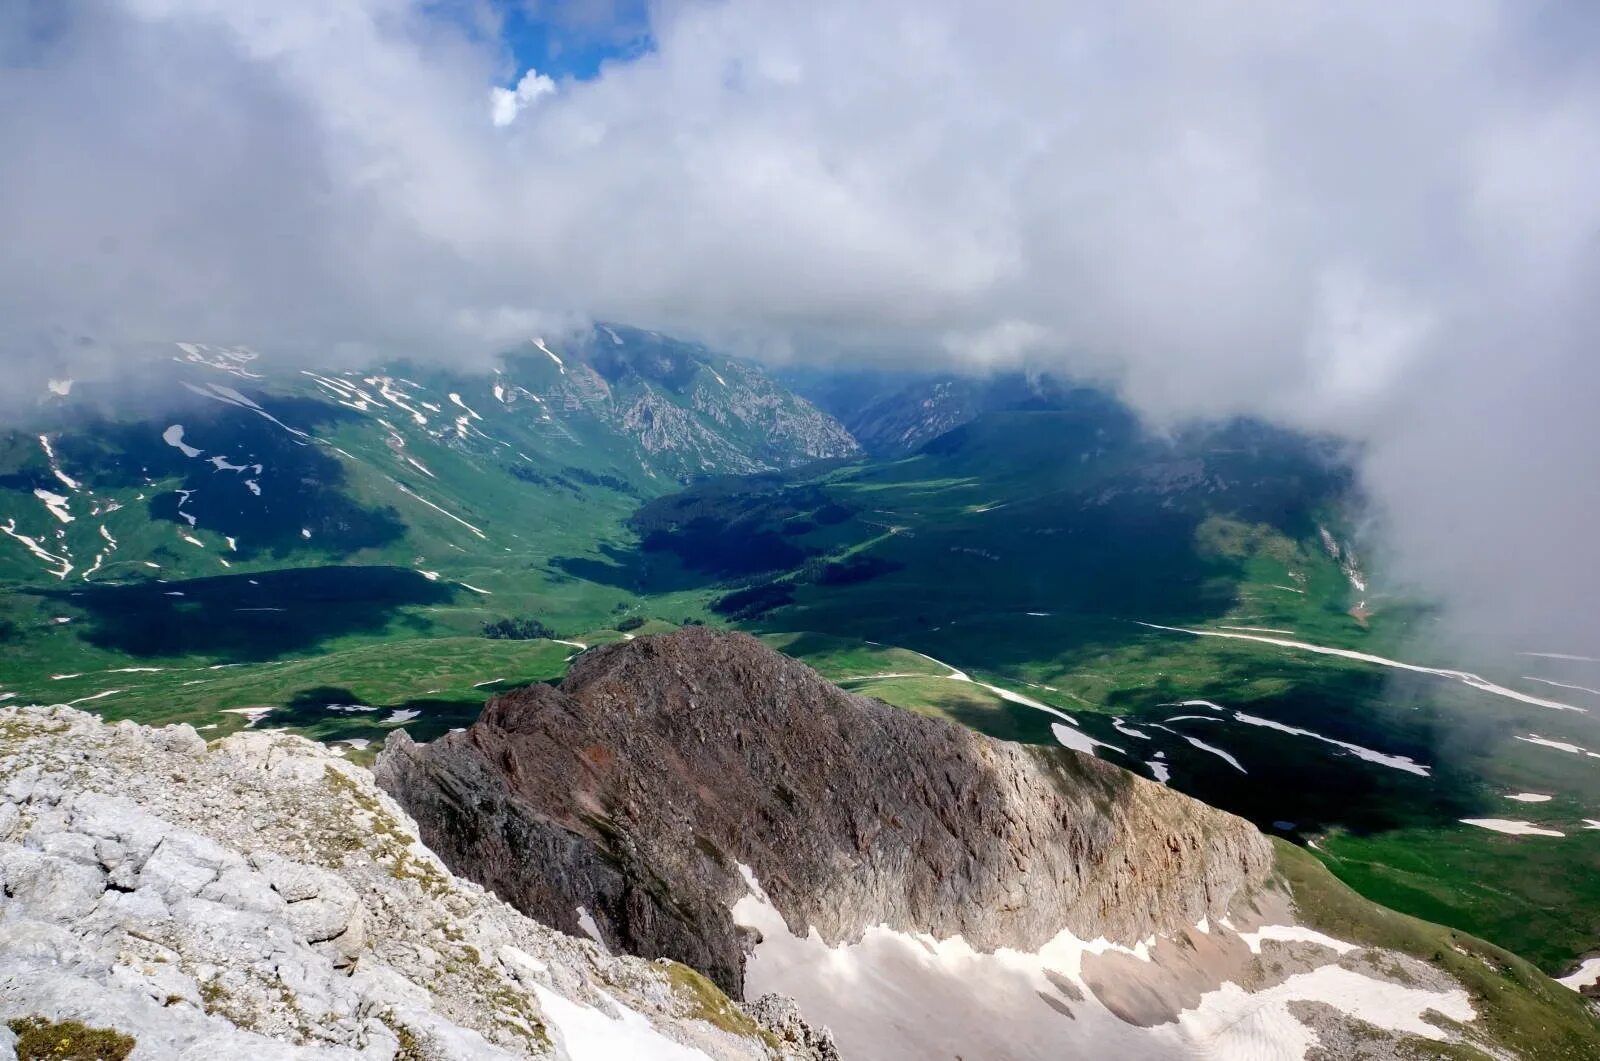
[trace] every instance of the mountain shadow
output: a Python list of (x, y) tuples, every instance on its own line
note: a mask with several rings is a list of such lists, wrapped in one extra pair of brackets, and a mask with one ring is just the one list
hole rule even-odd
[(92, 584), (80, 590), (48, 590), (37, 594), (85, 613), (81, 638), (97, 647), (137, 657), (200, 655), (228, 662), (256, 662), (314, 649), (329, 639), (354, 634), (379, 633), (392, 624), (400, 607), (449, 603), (458, 591), (447, 585), (431, 582), (412, 570), (392, 567), (320, 567), (125, 585)]

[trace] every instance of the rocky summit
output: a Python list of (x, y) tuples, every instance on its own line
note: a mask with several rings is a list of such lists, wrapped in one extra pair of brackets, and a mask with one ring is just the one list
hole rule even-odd
[(511, 1058), (825, 1059), (834, 1056), (827, 1037), (804, 1023), (788, 1000), (767, 997), (742, 1010), (689, 968), (619, 956), (536, 923), (477, 887), (457, 879), (419, 842), (414, 824), (358, 767), (303, 737), (266, 732), (243, 732), (210, 746), (188, 726), (147, 729), (126, 721), (113, 726), (73, 709), (8, 708), (0, 714), (0, 1056), (10, 1056), (19, 1035), (110, 1044), (112, 1053), (52, 1053), (32, 1056), (127, 1056), (134, 1060), (240, 1058), (504, 1059)]
[(379, 782), (417, 819), (424, 839), (449, 864), (541, 921), (596, 936), (622, 951), (685, 961), (737, 993), (750, 942), (730, 913), (754, 876), (797, 934), (814, 927), (828, 943), (856, 940), (869, 925), (966, 940), (981, 950), (1036, 949), (1061, 932), (1128, 943), (1224, 915), (1235, 897), (1266, 880), (1273, 863), (1270, 845), (1250, 824), (1075, 751), (1014, 745), (848, 693), (746, 635), (691, 628), (586, 652), (559, 687), (538, 684), (494, 699), (476, 725), (423, 746), (391, 738), (375, 769)]

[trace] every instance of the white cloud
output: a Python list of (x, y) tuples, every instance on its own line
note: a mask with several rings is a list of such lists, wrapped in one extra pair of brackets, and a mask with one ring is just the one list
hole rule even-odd
[(996, 7), (949, 0), (664, 2), (653, 9), (653, 50), (558, 90), (533, 71), (506, 89), (503, 49), (404, 0), (62, 0), (0, 5), (0, 347), (13, 366), (2, 386), (42, 390), (50, 359), (90, 338), (103, 344), (181, 336), (258, 345), (453, 357), (492, 346), (517, 321), (580, 313), (744, 338), (752, 348), (822, 350), (990, 364), (1020, 357), (1116, 382), (1152, 417), (1250, 412), (1345, 433), (1363, 445), (1366, 481), (1405, 564), (1467, 615), (1554, 641), (1536, 647), (1593, 653), (1600, 578), (1585, 531), (1600, 514), (1597, 423), (1600, 248), (1600, 110), (1594, 6), (1474, 0), (1334, 4), (1007, 2)]
[(543, 96), (554, 94), (556, 90), (555, 82), (549, 77), (530, 68), (521, 78), (513, 90), (495, 86), (491, 91), (491, 121), (497, 127), (503, 127), (511, 124), (521, 111), (537, 102)]

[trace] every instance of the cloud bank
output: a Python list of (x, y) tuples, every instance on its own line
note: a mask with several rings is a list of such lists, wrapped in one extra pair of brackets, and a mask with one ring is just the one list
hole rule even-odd
[(554, 317), (590, 314), (719, 337), (770, 353), (926, 361), (933, 350), (957, 365), (1043, 364), (1109, 381), (1152, 419), (1249, 412), (1355, 439), (1396, 570), (1450, 603), (1453, 623), (1512, 647), (1600, 653), (1600, 569), (1587, 542), (1600, 507), (1596, 290), (1600, 290), (1600, 16), (1591, 5), (1449, 0), (1406, 3), (961, 3), (956, 0), (663, 2), (650, 10), (653, 51), (562, 84), (512, 67), (489, 8), (372, 0), (23, 0), (0, 13), (0, 348), (12, 387), (39, 387), (50, 364), (129, 343), (189, 338), (338, 355), (476, 356)]

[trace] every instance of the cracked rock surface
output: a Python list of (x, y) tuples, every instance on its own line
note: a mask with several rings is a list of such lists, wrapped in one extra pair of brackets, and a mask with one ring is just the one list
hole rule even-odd
[[(671, 967), (607, 953), (531, 920), (474, 885), (454, 878), (418, 840), (415, 826), (363, 770), (304, 738), (259, 730), (236, 734), (210, 747), (187, 725), (150, 730), (126, 721), (113, 726), (70, 708), (0, 709), (0, 1021), (29, 1016), (108, 1027), (135, 1037), (134, 1060), (244, 1058), (479, 1059), (594, 1056), (589, 1017), (604, 1035), (627, 1033), (641, 1057), (827, 1058), (832, 1045), (781, 1004), (747, 1015), (719, 998), (686, 991)], [(540, 1002), (558, 996), (588, 1016), (564, 1028)], [(0, 1058), (12, 1052), (10, 1033), (0, 1030)], [(770, 1009), (772, 1030), (759, 1020)]]

